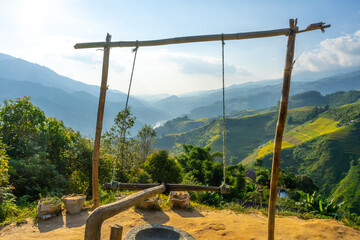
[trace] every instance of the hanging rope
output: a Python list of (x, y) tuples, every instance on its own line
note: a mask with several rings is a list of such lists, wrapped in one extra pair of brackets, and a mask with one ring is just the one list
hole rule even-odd
[(136, 40), (136, 46), (132, 51), (135, 53), (134, 56), (132, 68), (130, 80), (129, 85), (128, 91), (127, 98), (125, 106), (125, 109), (127, 109), (129, 97), (130, 95), (131, 86), (133, 77), (134, 69), (137, 55), (138, 47), (139, 49), (138, 44), (138, 40)]
[[(134, 57), (133, 61), (131, 74), (129, 84), (128, 92), (124, 110), (127, 110), (130, 93), (132, 82), (134, 70), (137, 55), (138, 47), (138, 39), (136, 42), (136, 47), (132, 50), (134, 53)], [(116, 165), (118, 161), (118, 159), (115, 159), (115, 163), (113, 165), (112, 183), (112, 187), (116, 188), (116, 187), (119, 183), (115, 181)], [(122, 131), (121, 134), (120, 138), (123, 140), (125, 139), (125, 131)], [(123, 145), (122, 143), (120, 152), (123, 152)], [(117, 156), (119, 153), (118, 151)]]
[(222, 44), (222, 99), (222, 110), (223, 132), (222, 131), (223, 135), (223, 181), (221, 186), (220, 187), (221, 193), (226, 193), (226, 148), (226, 143), (225, 145), (226, 137), (226, 128), (225, 109), (225, 86), (224, 67), (224, 47), (225, 45), (223, 32), (221, 36)]

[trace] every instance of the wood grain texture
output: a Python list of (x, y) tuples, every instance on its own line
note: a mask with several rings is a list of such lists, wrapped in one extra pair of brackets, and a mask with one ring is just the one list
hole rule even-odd
[(164, 184), (140, 191), (129, 196), (116, 202), (104, 205), (99, 207), (94, 210), (88, 218), (86, 222), (84, 240), (101, 240), (101, 228), (102, 224), (105, 220), (118, 214), (123, 211), (128, 209), (141, 201), (158, 194), (163, 193), (166, 189)]
[[(191, 36), (179, 37), (163, 39), (154, 40), (136, 41), (118, 41), (110, 43), (110, 47), (137, 47), (156, 46), (174, 44), (178, 44), (200, 42), (214, 41), (229, 40), (237, 40), (246, 39), (261, 38), (278, 36), (283, 35), (287, 36), (289, 34), (290, 28), (282, 28), (284, 29), (279, 29), (263, 31), (246, 32), (242, 33), (219, 34), (207, 35)], [(94, 48), (103, 48), (106, 44), (106, 42), (90, 42), (88, 43), (79, 43), (75, 44), (74, 49)], [(306, 29), (299, 31), (296, 29), (297, 33), (300, 33), (319, 29), (324, 30), (332, 25), (325, 25), (321, 21), (320, 23), (310, 24)]]
[(275, 217), (276, 203), (278, 182), (280, 163), (280, 155), (281, 151), (283, 134), (285, 126), (285, 122), (287, 114), (288, 101), (289, 95), (291, 76), (293, 66), (294, 52), (295, 48), (296, 26), (297, 20), (290, 19), (290, 30), (288, 38), (288, 43), (287, 47), (282, 89), (278, 118), (275, 135), (272, 167), (270, 189), (269, 203), (268, 216), (268, 240), (274, 240), (275, 224)]
[(105, 102), (107, 86), (109, 63), (110, 48), (109, 46), (111, 39), (111, 35), (107, 34), (106, 39), (106, 44), (104, 48), (102, 75), (101, 83), (99, 100), (97, 117), (96, 130), (94, 144), (94, 149), (92, 159), (92, 185), (94, 205), (95, 210), (99, 205), (98, 179), (98, 169), (99, 155), (100, 143), (102, 127), (104, 111)]

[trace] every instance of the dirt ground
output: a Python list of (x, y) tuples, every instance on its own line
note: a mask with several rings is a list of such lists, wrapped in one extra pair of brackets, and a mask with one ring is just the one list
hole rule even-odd
[[(241, 214), (227, 210), (216, 211), (202, 210), (203, 211), (191, 210), (153, 211), (142, 211), (130, 209), (105, 221), (102, 226), (102, 239), (109, 239), (111, 225), (116, 224), (122, 225), (124, 229), (123, 237), (128, 230), (136, 226), (149, 223), (152, 224), (162, 224), (176, 227), (188, 232), (196, 239), (222, 239), (227, 240), (234, 239), (238, 240), (245, 239), (267, 239), (267, 218), (260, 213), (250, 214)], [(35, 225), (30, 219), (25, 223), (17, 226), (16, 223), (7, 226), (0, 230), (0, 239), (28, 240), (33, 239), (63, 239), (67, 240), (78, 239), (84, 239), (84, 233), (85, 223), (90, 212), (84, 211), (77, 215), (64, 214), (47, 220), (41, 220)], [(355, 239), (360, 239), (360, 231), (355, 230), (333, 220), (323, 220), (317, 219), (305, 220), (294, 217), (276, 217), (276, 235), (275, 239), (295, 239), (299, 240), (310, 239), (344, 239), (348, 240)]]

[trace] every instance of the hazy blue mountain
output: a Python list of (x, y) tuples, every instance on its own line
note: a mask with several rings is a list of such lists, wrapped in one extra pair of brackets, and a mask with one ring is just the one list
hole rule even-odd
[[(38, 64), (32, 63), (19, 58), (15, 58), (5, 54), (0, 54), (0, 77), (6, 79), (10, 79), (18, 81), (22, 81), (38, 83), (44, 86), (58, 88), (66, 92), (72, 93), (78, 91), (83, 91), (88, 93), (96, 97), (100, 96), (99, 95), (99, 86), (86, 84), (58, 74), (52, 70), (46, 67), (42, 66)], [(126, 97), (126, 94), (122, 92), (117, 90), (109, 89), (106, 96), (108, 101), (125, 101)], [(135, 96), (131, 96), (131, 101), (134, 106), (147, 104), (146, 102), (136, 98)], [(99, 81), (100, 84), (100, 78)]]
[(136, 98), (149, 103), (153, 103), (161, 100), (171, 96), (172, 95), (168, 94), (164, 93), (165, 94), (148, 94), (140, 95), (136, 95)]
[[(230, 113), (234, 111), (263, 109), (277, 104), (280, 99), (282, 83), (278, 82), (277, 84), (260, 86), (256, 84), (240, 85), (229, 87), (226, 91), (226, 112)], [(360, 89), (360, 71), (356, 71), (354, 72), (346, 73), (320, 79), (316, 81), (302, 82), (293, 81), (291, 84), (290, 95), (311, 91), (318, 91), (320, 94), (325, 95), (333, 93), (337, 91), (347, 91)], [(220, 90), (218, 92), (214, 92), (204, 98), (208, 99), (208, 103), (210, 103), (212, 99), (219, 99), (218, 101), (192, 109), (188, 114), (190, 118), (209, 117), (215, 117), (222, 114), (222, 103), (221, 98), (222, 94)]]
[[(33, 103), (41, 108), (48, 116), (52, 116), (64, 121), (66, 125), (80, 131), (87, 136), (93, 136), (95, 132), (95, 127), (97, 114), (99, 90), (99, 86), (88, 85), (57, 74), (48, 68), (16, 58), (4, 54), (0, 54), (0, 101), (27, 96), (31, 97)], [(129, 104), (132, 108), (133, 115), (137, 117), (137, 121), (133, 130), (133, 134), (145, 123), (154, 125), (158, 122), (171, 118), (167, 113), (151, 106), (143, 101), (131, 95)], [(113, 120), (116, 114), (124, 108), (126, 98), (126, 94), (116, 90), (108, 90), (106, 100), (104, 120), (104, 129), (108, 129), (113, 124)]]
[[(21, 97), (25, 95), (30, 96), (48, 115), (56, 117), (75, 129), (79, 129), (86, 135), (93, 135), (96, 116), (99, 92), (99, 87), (82, 83), (60, 75), (48, 68), (0, 53), (0, 63), (1, 93), (0, 100)], [(200, 91), (170, 96), (166, 94), (148, 95), (138, 97), (131, 95), (130, 102), (134, 115), (139, 119), (133, 131), (135, 132), (142, 123), (157, 124), (176, 117), (187, 115), (191, 118), (208, 117), (216, 117), (222, 113), (222, 89), (215, 90)], [(250, 82), (231, 86), (226, 88), (226, 111), (228, 115), (234, 111), (263, 109), (277, 104), (280, 98), (282, 79), (257, 82)], [(339, 74), (313, 81), (300, 82), (293, 80), (290, 95), (310, 91), (317, 91), (324, 95), (340, 90), (345, 91), (360, 89), (360, 70), (354, 72)], [(124, 108), (126, 94), (116, 90), (108, 90), (106, 99), (107, 103), (105, 111), (104, 128), (108, 128), (111, 124), (116, 113)], [(305, 73), (299, 76), (294, 76), (294, 79), (305, 79), (307, 75)], [(313, 76), (321, 76), (318, 73)]]

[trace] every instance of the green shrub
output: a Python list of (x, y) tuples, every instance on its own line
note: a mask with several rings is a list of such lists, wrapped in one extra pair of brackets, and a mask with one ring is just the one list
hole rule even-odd
[(9, 161), (9, 165), (10, 181), (13, 185), (14, 189), (13, 192), (15, 196), (19, 197), (25, 195), (31, 196), (31, 201), (38, 199), (39, 194), (45, 195), (56, 195), (60, 196), (64, 193), (67, 186), (67, 182), (64, 176), (58, 173), (56, 169), (55, 165), (52, 164), (42, 155), (36, 156), (23, 160), (17, 160), (13, 159)]
[(337, 204), (335, 203), (334, 199), (329, 199), (314, 192), (311, 196), (307, 194), (305, 199), (301, 202), (300, 201), (300, 205), (304, 211), (327, 216), (339, 216), (338, 211), (340, 208), (344, 203), (344, 202)]
[(161, 150), (150, 155), (147, 159), (144, 164), (144, 168), (150, 175), (152, 180), (159, 183), (179, 183), (182, 181), (181, 170), (180, 168), (174, 159), (169, 158), (168, 154), (165, 150)]
[(219, 206), (224, 203), (222, 194), (215, 192), (199, 192), (198, 196), (199, 202), (205, 204), (213, 206)]
[(11, 192), (9, 188), (6, 189), (2, 188), (4, 189), (0, 190), (0, 223), (1, 223), (8, 218), (15, 217), (19, 212), (19, 211), (15, 203), (15, 197)]

